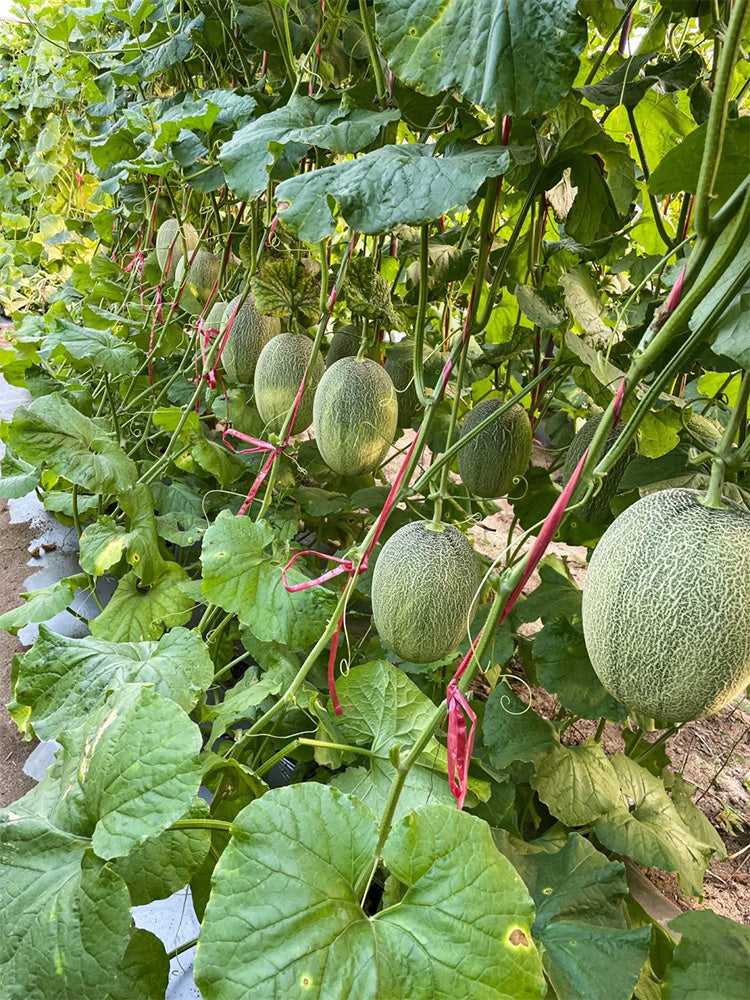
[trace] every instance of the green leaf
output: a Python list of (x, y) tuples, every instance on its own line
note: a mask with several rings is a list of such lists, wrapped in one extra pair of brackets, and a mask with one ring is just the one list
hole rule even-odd
[(750, 282), (747, 282), (743, 291), (737, 297), (724, 314), (718, 323), (712, 346), (714, 352), (735, 362), (742, 368), (750, 369), (750, 344), (747, 337), (747, 317), (750, 312)]
[(511, 692), (498, 685), (489, 697), (485, 710), (483, 722), (483, 742), (489, 752), (491, 764), (499, 771), (504, 771), (515, 761), (533, 762), (538, 756), (555, 747), (558, 743), (555, 727), (522, 702)]
[(599, 817), (595, 823), (595, 832), (601, 843), (611, 850), (630, 857), (639, 864), (678, 872), (681, 890), (697, 897), (701, 895), (703, 876), (714, 849), (697, 839), (683, 821), (660, 780), (619, 752), (611, 760), (620, 784), (621, 794), (615, 807), (607, 815)]
[(533, 155), (529, 149), (475, 146), (450, 156), (441, 157), (433, 156), (435, 145), (414, 144), (383, 147), (359, 158), (288, 179), (279, 185), (276, 192), (281, 220), (307, 243), (315, 243), (332, 234), (335, 227), (330, 200), (335, 199), (344, 218), (351, 228), (368, 234), (388, 232), (399, 224), (419, 225), (434, 220), (471, 200), (485, 179), (505, 173), (511, 162), (523, 162)]
[(553, 329), (559, 327), (566, 319), (566, 310), (542, 291), (536, 289), (532, 286), (517, 284), (514, 290), (514, 294), (518, 302), (519, 307), (523, 313), (532, 323), (545, 329)]
[(682, 774), (672, 772), (665, 767), (661, 773), (662, 780), (682, 820), (698, 840), (712, 847), (716, 858), (721, 860), (727, 857), (726, 846), (716, 829), (702, 810), (695, 805), (692, 797), (696, 790), (696, 786), (685, 781)]
[(116, 642), (134, 642), (159, 638), (165, 629), (184, 624), (189, 620), (195, 601), (182, 589), (189, 578), (185, 570), (175, 562), (165, 563), (165, 571), (148, 587), (143, 586), (133, 571), (125, 575), (119, 582), (115, 592), (103, 612), (89, 622), (91, 634), (96, 637)]
[[(447, 806), (428, 806), (403, 818), (392, 828), (383, 852), (384, 863), (405, 889), (398, 904), (368, 918), (360, 907), (358, 885), (369, 873), (377, 838), (374, 818), (361, 802), (326, 786), (312, 783), (271, 791), (240, 813), (233, 826), (233, 838), (217, 865), (195, 965), (196, 982), (206, 1000), (309, 996), (313, 1000), (382, 1000), (436, 1000), (440, 997), (470, 997), (474, 1000), (542, 998), (545, 992), (540, 961), (528, 930), (533, 917), (531, 902), (517, 874), (495, 848), (487, 824)], [(252, 950), (243, 946), (251, 938)]]
[(197, 793), (202, 768), (198, 756), (202, 743), (199, 729), (176, 703), (161, 696), (149, 686), (125, 683), (87, 721), (81, 729), (59, 735), (69, 760), (77, 761), (77, 774), (87, 815), (95, 818), (90, 843), (98, 856), (107, 859), (122, 857), (184, 815)]
[(11, 449), (7, 449), (2, 459), (2, 479), (0, 479), (0, 497), (8, 499), (14, 499), (23, 497), (38, 486), (40, 477), (38, 469), (33, 465), (20, 459), (14, 455)]
[[(669, 194), (685, 191), (695, 193), (707, 134), (707, 122), (685, 137), (681, 143), (669, 150), (659, 164), (653, 169), (648, 182), (649, 191), (655, 195)], [(714, 186), (713, 210), (720, 207), (747, 176), (747, 150), (750, 143), (750, 118), (741, 117), (726, 121), (723, 149)]]
[(656, 412), (650, 411), (645, 414), (638, 430), (639, 451), (644, 457), (652, 459), (660, 458), (673, 450), (679, 443), (679, 434), (683, 427), (681, 409), (672, 403)]
[(427, 96), (454, 89), (491, 113), (521, 116), (542, 113), (555, 105), (570, 89), (578, 68), (578, 57), (586, 42), (586, 23), (577, 13), (575, 0), (537, 0), (533, 4), (491, 0), (446, 0), (437, 7), (431, 0), (375, 0), (376, 27), (380, 43), (394, 75)]
[(538, 587), (519, 601), (513, 611), (514, 620), (522, 623), (533, 622), (540, 618), (545, 622), (561, 616), (572, 620), (581, 616), (582, 593), (572, 577), (566, 564), (557, 556), (551, 555), (543, 557), (539, 564), (538, 571), (541, 581)]
[(286, 106), (266, 114), (238, 130), (222, 148), (219, 158), (230, 189), (240, 198), (251, 199), (266, 191), (273, 166), (284, 151), (295, 167), (310, 145), (341, 154), (358, 152), (375, 140), (383, 126), (400, 118), (399, 110), (377, 112), (330, 102), (322, 102), (306, 96), (294, 95)]
[(552, 814), (568, 826), (577, 826), (591, 823), (615, 809), (620, 799), (618, 777), (611, 762), (597, 742), (587, 741), (581, 745), (571, 747), (560, 744), (553, 746), (538, 756), (535, 763), (536, 774), (531, 778), (531, 783)]
[(709, 910), (684, 912), (670, 921), (670, 929), (682, 935), (664, 975), (664, 1000), (725, 1000), (745, 1000), (748, 993), (748, 970), (750, 966), (750, 928)]
[[(695, 331), (711, 318), (730, 289), (745, 275), (745, 280), (739, 292), (719, 321), (712, 346), (715, 353), (723, 355), (744, 367), (750, 367), (750, 345), (747, 338), (745, 309), (750, 295), (750, 248), (746, 241), (695, 310), (689, 321), (690, 328)], [(728, 241), (735, 235), (736, 226), (729, 225), (722, 231), (710, 253), (706, 265), (710, 267), (725, 249)], [(740, 224), (742, 220), (738, 218), (736, 224)]]
[(393, 310), (390, 291), (390, 283), (377, 271), (373, 257), (358, 257), (350, 262), (342, 292), (352, 316), (364, 317), (376, 323), (380, 327), (399, 328), (403, 325)]
[[(279, 642), (297, 651), (317, 639), (327, 623), (335, 604), (334, 594), (323, 587), (317, 586), (294, 593), (287, 592), (282, 581), (281, 572), (288, 558), (276, 561), (266, 550), (274, 540), (274, 531), (267, 522), (253, 523), (246, 518), (233, 516), (229, 511), (222, 511), (204, 535), (201, 559), (203, 570), (202, 592), (207, 598), (227, 611), (237, 614), (241, 622), (248, 625), (257, 638), (266, 642)], [(308, 578), (295, 566), (287, 574), (288, 583), (293, 586)]]
[(170, 963), (163, 944), (160, 939), (150, 932), (139, 928), (133, 928), (129, 942), (114, 976), (114, 984), (109, 987), (105, 1000), (150, 1000), (164, 995), (168, 987)]
[[(165, 831), (149, 838), (125, 856), (116, 859), (112, 864), (113, 869), (127, 884), (133, 906), (144, 905), (158, 899), (163, 899), (187, 885), (193, 875), (203, 865), (211, 845), (211, 831), (207, 829), (179, 829)], [(201, 798), (196, 798), (194, 805), (186, 814), (187, 818), (201, 819), (208, 816), (209, 810), (207, 803)]]
[[(222, 702), (215, 706), (207, 706), (204, 710), (204, 716), (213, 722), (209, 739), (210, 745), (227, 733), (236, 722), (254, 718), (260, 705), (270, 696), (278, 695), (290, 685), (296, 671), (288, 662), (270, 669), (259, 678), (252, 669), (248, 670), (238, 682), (226, 693)], [(299, 668), (298, 661), (295, 667)]]
[(115, 376), (120, 376), (134, 372), (140, 362), (138, 351), (107, 330), (102, 330), (79, 326), (64, 319), (56, 320), (54, 329), (45, 337), (42, 347), (53, 356), (62, 354), (77, 360), (87, 362), (91, 367)]
[(0, 615), (0, 628), (15, 635), (19, 629), (32, 622), (44, 622), (65, 610), (71, 603), (77, 591), (88, 587), (89, 581), (85, 574), (77, 574), (35, 591), (21, 593), (24, 603)]
[(138, 484), (119, 495), (119, 504), (128, 519), (127, 532), (111, 518), (105, 515), (85, 529), (80, 539), (80, 564), (85, 571), (94, 576), (101, 576), (118, 563), (123, 554), (142, 585), (147, 586), (165, 571), (166, 564), (160, 553), (158, 536), (154, 514), (154, 503), (150, 489), (144, 484)]
[(213, 680), (214, 667), (207, 648), (197, 633), (181, 628), (173, 628), (156, 642), (110, 642), (90, 636), (78, 639), (56, 634), (42, 623), (39, 636), (32, 649), (14, 659), (12, 679), (12, 697), (8, 707), (12, 717), (23, 732), (30, 732), (42, 739), (54, 739), (101, 705), (112, 690), (125, 683), (151, 683), (159, 694), (174, 701), (185, 711), (190, 711)]
[(159, 148), (178, 139), (182, 130), (188, 130), (209, 131), (213, 124), (220, 110), (219, 106), (205, 99), (195, 100), (191, 98), (184, 100), (177, 104), (173, 104), (157, 119), (156, 123), (159, 128), (159, 134), (155, 144)]
[(536, 919), (532, 928), (533, 937), (543, 946), (543, 963), (558, 1000), (630, 1000), (640, 971), (649, 955), (650, 927), (628, 928), (623, 901), (629, 892), (623, 862), (610, 862), (583, 837), (572, 833), (561, 850), (553, 851), (505, 851), (531, 892), (536, 908)]
[(62, 738), (62, 747), (44, 779), (24, 797), (0, 812), (0, 876), (4, 891), (0, 953), (0, 987), (4, 996), (74, 998), (106, 996), (130, 938), (130, 901), (127, 885), (105, 860), (127, 854), (184, 814), (196, 796), (201, 774), (198, 752), (202, 743), (199, 729), (175, 703), (163, 699), (149, 687), (126, 685), (113, 694), (109, 702)]
[(111, 432), (103, 423), (92, 420), (81, 413), (60, 394), (51, 394), (35, 399), (27, 409), (18, 408), (8, 428), (8, 441), (18, 456), (36, 466), (44, 462), (54, 473), (94, 493), (113, 494), (134, 485), (138, 477), (136, 466), (115, 441)]
[[(599, 339), (605, 345), (614, 335), (614, 330), (603, 321), (606, 311), (599, 292), (595, 285), (587, 267), (582, 264), (566, 272), (560, 279), (560, 283), (564, 290), (565, 302), (583, 333)], [(598, 342), (594, 346), (600, 346)]]
[[(396, 747), (405, 752), (412, 746), (434, 713), (435, 705), (403, 672), (388, 662), (380, 660), (352, 668), (337, 684), (337, 691), (344, 711), (341, 717), (330, 722), (328, 729), (336, 734), (337, 740), (347, 744), (369, 748), (374, 756), (370, 758), (367, 767), (349, 767), (330, 782), (338, 788), (362, 800), (377, 817), (382, 814), (396, 771), (389, 757), (390, 748)], [(432, 802), (452, 802), (445, 769), (436, 762), (437, 741), (433, 740), (426, 748), (421, 758), (409, 772), (395, 814), (398, 819), (410, 810)]]
[(533, 640), (533, 656), (539, 682), (548, 691), (555, 694), (565, 708), (582, 718), (597, 719), (604, 716), (617, 722), (624, 722), (627, 716), (625, 708), (605, 690), (591, 666), (581, 628), (571, 624), (565, 617), (559, 617), (548, 622)]
[[(111, 985), (112, 973), (124, 954), (130, 929), (130, 900), (126, 885), (107, 864), (92, 853), (87, 840), (53, 826), (43, 815), (35, 813), (34, 790), (13, 806), (13, 813), (0, 812), (0, 869), (3, 878), (4, 900), (0, 946), (0, 988), (6, 997), (51, 997), (64, 1000), (105, 995)], [(23, 856), (23, 864), (16, 863)]]
[[(558, 135), (557, 147), (546, 168), (546, 185), (550, 187), (558, 182), (566, 168), (570, 170), (570, 183), (578, 189), (565, 221), (565, 232), (583, 245), (619, 229), (624, 218), (628, 213), (635, 194), (635, 164), (625, 144), (614, 140), (602, 127), (589, 109), (581, 105), (571, 96), (561, 103), (550, 116), (550, 126)], [(568, 303), (574, 314), (576, 310)]]
[(287, 320), (291, 316), (304, 312), (314, 313), (318, 306), (320, 282), (316, 276), (309, 260), (303, 260), (292, 258), (284, 258), (265, 262), (251, 280), (256, 307), (262, 314), (274, 316)]

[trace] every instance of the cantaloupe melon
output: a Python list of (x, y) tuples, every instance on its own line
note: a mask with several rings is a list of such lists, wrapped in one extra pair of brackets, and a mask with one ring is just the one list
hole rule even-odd
[[(528, 467), (531, 452), (532, 434), (529, 418), (521, 405), (515, 403), (510, 409), (459, 451), (457, 461), (459, 474), (463, 483), (472, 494), (478, 497), (491, 498), (505, 495), (512, 489), (515, 478), (524, 474)], [(473, 407), (464, 419), (461, 430), (461, 438), (497, 410), (503, 401), (494, 398), (484, 400)]]
[[(248, 294), (233, 320), (229, 335), (222, 356), (223, 367), (230, 378), (243, 383), (252, 383), (258, 359), (263, 348), (272, 338), (281, 332), (281, 325), (279, 319), (262, 315), (258, 310), (252, 295)], [(240, 299), (238, 295), (227, 304), (221, 321), (220, 332), (224, 334)]]
[(385, 456), (395, 436), (398, 406), (393, 382), (383, 368), (369, 358), (359, 361), (351, 357), (344, 357), (332, 365), (321, 378), (314, 397), (313, 420), (316, 440), (323, 459), (330, 468), (341, 475), (351, 476), (369, 472), (376, 468)]
[[(338, 329), (332, 336), (326, 356), (326, 367), (328, 368), (343, 357), (353, 357), (358, 354), (361, 343), (361, 334), (355, 325), (346, 325)], [(363, 354), (375, 361), (380, 362), (382, 355), (382, 350), (379, 341), (369, 345)]]
[(409, 427), (420, 408), (419, 399), (415, 385), (413, 367), (413, 352), (414, 348), (412, 340), (403, 340), (398, 343), (389, 345), (386, 354), (385, 370), (391, 378), (397, 393), (398, 405), (398, 427)]
[[(595, 523), (608, 520), (611, 516), (610, 502), (616, 493), (618, 485), (628, 465), (635, 455), (635, 447), (631, 444), (627, 450), (603, 480), (599, 492), (573, 513), (575, 517)], [(602, 413), (589, 419), (575, 435), (568, 448), (562, 474), (563, 485), (567, 484), (585, 450), (591, 443), (602, 418)], [(606, 441), (603, 455), (609, 451), (619, 436), (621, 427), (612, 431)]]
[(683, 722), (715, 713), (750, 683), (750, 514), (734, 503), (721, 510), (704, 507), (699, 491), (672, 488), (646, 496), (620, 514), (607, 529), (594, 550), (585, 580), (582, 611), (585, 640), (592, 665), (603, 686), (632, 712), (669, 723)]
[(442, 659), (457, 647), (466, 634), (468, 617), (482, 578), (480, 563), (469, 541), (456, 527), (444, 523), (414, 522), (399, 528), (384, 545), (375, 565), (371, 591), (374, 622), (383, 645), (397, 656), (407, 661), (426, 663)]
[[(283, 333), (269, 340), (261, 352), (254, 374), (254, 385), (255, 403), (261, 417), (272, 432), (279, 434), (294, 402), (311, 355), (313, 343), (308, 336)], [(309, 374), (292, 430), (294, 434), (299, 434), (311, 424), (313, 416), (313, 400), (317, 386), (325, 370), (323, 358), (319, 353)]]
[(360, 331), (353, 325), (346, 325), (335, 331), (331, 339), (326, 357), (326, 367), (328, 368), (343, 357), (349, 357), (356, 356), (359, 350), (361, 339)]
[[(169, 218), (162, 223), (157, 231), (155, 245), (157, 260), (167, 282), (174, 281), (178, 261), (184, 257), (186, 248), (188, 253), (192, 252), (198, 245), (199, 237), (198, 233), (191, 223), (186, 222), (182, 223), (182, 234), (180, 230), (180, 225), (177, 219)], [(172, 250), (170, 258), (170, 247)]]
[(212, 306), (203, 320), (203, 330), (212, 329), (219, 330), (223, 315), (226, 309), (227, 303), (223, 301), (216, 301)]
[[(195, 254), (189, 264), (189, 270), (181, 301), (181, 305), (189, 312), (196, 314), (200, 312), (207, 301), (219, 277), (221, 268), (221, 257), (207, 251), (199, 250)], [(174, 284), (178, 288), (182, 285), (186, 269), (186, 258), (182, 257), (178, 260), (175, 272)]]

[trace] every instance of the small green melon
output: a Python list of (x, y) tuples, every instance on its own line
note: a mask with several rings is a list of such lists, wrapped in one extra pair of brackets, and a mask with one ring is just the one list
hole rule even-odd
[(385, 456), (395, 437), (398, 407), (395, 389), (389, 376), (380, 365), (367, 358), (360, 361), (351, 357), (343, 357), (328, 368), (319, 383), (314, 397), (313, 418), (316, 441), (323, 459), (330, 468), (341, 475), (352, 476), (371, 471), (377, 467)]
[(672, 488), (648, 495), (629, 507), (609, 526), (593, 551), (584, 585), (582, 613), (585, 640), (592, 666), (604, 687), (633, 713), (666, 722), (681, 723), (715, 713), (750, 683), (750, 513), (730, 502), (723, 510), (704, 507), (699, 491)]
[[(252, 383), (258, 359), (263, 348), (271, 339), (279, 334), (281, 325), (277, 318), (262, 315), (258, 310), (252, 295), (248, 294), (233, 320), (229, 335), (222, 356), (222, 360), (225, 371), (231, 379), (244, 383)], [(241, 296), (237, 296), (227, 304), (221, 321), (220, 332), (224, 334)]]
[(158, 263), (164, 275), (164, 280), (170, 282), (174, 280), (178, 261), (185, 256), (186, 248), (189, 255), (197, 246), (199, 241), (199, 234), (189, 221), (182, 224), (182, 232), (180, 232), (180, 224), (177, 219), (169, 218), (160, 225), (156, 235), (155, 246)]
[[(587, 521), (599, 523), (609, 520), (611, 516), (610, 502), (615, 495), (620, 481), (629, 463), (635, 455), (635, 447), (631, 444), (627, 450), (603, 480), (598, 493), (586, 502), (584, 506), (574, 512), (575, 516)], [(585, 450), (590, 444), (601, 421), (603, 413), (589, 419), (575, 435), (568, 448), (562, 474), (563, 486), (569, 481)], [(621, 428), (611, 431), (605, 444), (604, 455), (609, 451), (621, 433)]]
[[(514, 480), (526, 472), (530, 460), (532, 441), (532, 429), (526, 412), (520, 404), (515, 404), (492, 424), (459, 451), (457, 461), (459, 474), (463, 483), (474, 496), (488, 498), (498, 497), (506, 494), (512, 489)], [(461, 438), (500, 407), (502, 400), (494, 398), (484, 400), (476, 405), (464, 419), (461, 430)]]
[[(283, 333), (272, 338), (261, 351), (254, 374), (254, 399), (259, 413), (269, 429), (275, 433), (280, 433), (288, 413), (294, 402), (311, 356), (313, 343), (307, 336)], [(323, 358), (319, 353), (309, 374), (292, 430), (293, 434), (299, 434), (309, 426), (313, 418), (313, 401), (316, 388), (325, 370)]]
[(374, 622), (384, 646), (400, 658), (412, 662), (427, 663), (442, 659), (455, 650), (465, 635), (474, 611), (474, 600), (482, 579), (481, 565), (469, 541), (456, 527), (443, 523), (420, 522), (410, 523), (397, 530), (384, 545), (375, 565), (371, 591)]

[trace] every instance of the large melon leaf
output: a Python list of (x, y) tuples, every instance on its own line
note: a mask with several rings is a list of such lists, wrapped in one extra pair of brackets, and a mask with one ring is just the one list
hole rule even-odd
[(315, 146), (340, 154), (357, 152), (374, 141), (385, 124), (400, 118), (400, 112), (396, 109), (381, 112), (344, 106), (338, 103), (317, 101), (311, 97), (294, 94), (286, 105), (247, 124), (236, 132), (228, 142), (223, 145), (219, 159), (225, 173), (229, 187), (238, 197), (251, 199), (266, 191), (271, 171), (283, 151), (294, 166), (301, 160), (308, 147)]
[[(405, 673), (386, 661), (380, 660), (353, 668), (337, 685), (338, 696), (344, 709), (342, 716), (329, 724), (343, 743), (369, 748), (371, 755), (368, 767), (351, 767), (331, 780), (341, 790), (358, 797), (378, 816), (382, 814), (396, 772), (388, 754), (393, 746), (405, 751), (411, 747), (434, 713), (435, 706)], [(427, 746), (421, 759), (409, 772), (397, 806), (396, 817), (400, 817), (410, 810), (431, 802), (452, 802), (445, 769), (441, 763), (436, 740)]]
[(533, 151), (519, 147), (475, 146), (450, 156), (434, 156), (435, 146), (431, 144), (388, 145), (358, 158), (288, 179), (279, 185), (276, 192), (281, 220), (305, 241), (315, 243), (334, 232), (335, 222), (331, 209), (331, 199), (335, 199), (344, 218), (351, 228), (368, 234), (387, 232), (401, 224), (418, 225), (431, 221), (470, 201), (486, 178), (504, 174), (512, 162), (524, 162), (534, 157)]
[[(204, 536), (201, 559), (203, 568), (202, 592), (210, 601), (237, 615), (261, 641), (281, 643), (297, 650), (316, 640), (327, 623), (335, 602), (334, 594), (324, 587), (318, 586), (292, 593), (285, 589), (281, 575), (286, 559), (277, 560), (266, 551), (274, 539), (274, 531), (267, 522), (251, 522), (246, 518), (233, 516), (229, 511), (222, 511)], [(306, 580), (304, 574), (294, 566), (287, 574), (287, 581), (292, 585)]]
[(114, 494), (135, 484), (138, 475), (135, 464), (116, 443), (113, 435), (103, 422), (93, 420), (81, 413), (60, 394), (49, 394), (35, 399), (28, 408), (18, 407), (7, 430), (9, 443), (20, 458), (32, 464), (45, 463), (56, 474), (95, 493)]
[(531, 940), (532, 904), (518, 875), (495, 847), (487, 824), (447, 806), (427, 806), (403, 818), (391, 831), (383, 852), (384, 863), (405, 889), (400, 901), (369, 918), (361, 908), (359, 883), (369, 872), (377, 837), (374, 817), (360, 801), (326, 786), (310, 783), (271, 791), (242, 811), (233, 825), (233, 836), (216, 869), (213, 893), (206, 910), (195, 969), (197, 984), (206, 1000), (270, 1000), (275, 997), (345, 1000), (355, 995), (359, 1000), (443, 1000), (466, 996), (476, 1000), (524, 1000), (545, 996), (540, 958)]
[(0, 882), (3, 897), (0, 909), (0, 994), (9, 997), (53, 997), (59, 1000), (95, 1000), (106, 995), (130, 937), (130, 900), (127, 885), (104, 860), (128, 855), (185, 813), (195, 798), (202, 773), (198, 755), (202, 740), (198, 728), (176, 704), (161, 697), (149, 687), (124, 685), (80, 727), (62, 737), (63, 746), (47, 776), (24, 797), (0, 812)]
[(112, 690), (125, 683), (152, 683), (159, 694), (174, 701), (185, 711), (190, 711), (213, 680), (214, 667), (206, 646), (198, 634), (183, 628), (173, 628), (156, 642), (111, 642), (93, 637), (73, 638), (56, 634), (42, 623), (37, 641), (27, 653), (18, 656), (14, 661), (10, 713), (22, 731), (28, 731), (43, 739), (55, 739), (61, 733), (78, 725), (81, 719), (97, 708)]
[(650, 927), (629, 928), (623, 901), (629, 892), (623, 862), (611, 862), (580, 835), (571, 834), (560, 850), (536, 849), (501, 834), (498, 844), (524, 880), (535, 902), (536, 917), (532, 930), (535, 939), (543, 945), (543, 963), (558, 1000), (597, 1000), (606, 996), (608, 1000), (631, 1000), (635, 983), (648, 956), (650, 937)]
[(713, 847), (699, 840), (685, 824), (666, 792), (663, 782), (620, 752), (610, 759), (620, 783), (621, 793), (615, 808), (595, 821), (595, 833), (601, 843), (611, 850), (630, 857), (639, 864), (678, 872), (680, 884), (683, 891), (696, 896), (701, 896), (703, 876), (714, 851)]
[(568, 91), (577, 73), (578, 57), (586, 42), (586, 23), (578, 14), (576, 0), (531, 0), (520, 4), (511, 0), (446, 0), (438, 5), (432, 0), (375, 0), (377, 33), (384, 53), (394, 73), (406, 83), (429, 96), (451, 88), (493, 113), (521, 116), (540, 113), (555, 105)]
[(682, 935), (664, 975), (664, 1000), (737, 1000), (746, 1000), (750, 978), (750, 929), (710, 910), (684, 912), (670, 922), (670, 928)]
[(593, 822), (616, 807), (620, 798), (617, 775), (610, 761), (598, 743), (589, 741), (579, 746), (555, 745), (538, 756), (535, 762), (536, 773), (530, 782), (554, 816), (569, 826), (579, 826)]

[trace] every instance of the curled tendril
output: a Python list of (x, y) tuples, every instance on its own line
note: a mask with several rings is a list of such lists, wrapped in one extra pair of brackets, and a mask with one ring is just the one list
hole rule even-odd
[(514, 716), (522, 716), (532, 709), (533, 692), (531, 687), (526, 679), (517, 675), (505, 674), (500, 680), (510, 688), (510, 679), (517, 681), (525, 687), (529, 697), (529, 701), (520, 712), (512, 711), (509, 709), (510, 699), (508, 695), (501, 695), (499, 700), (502, 708), (507, 714)]

